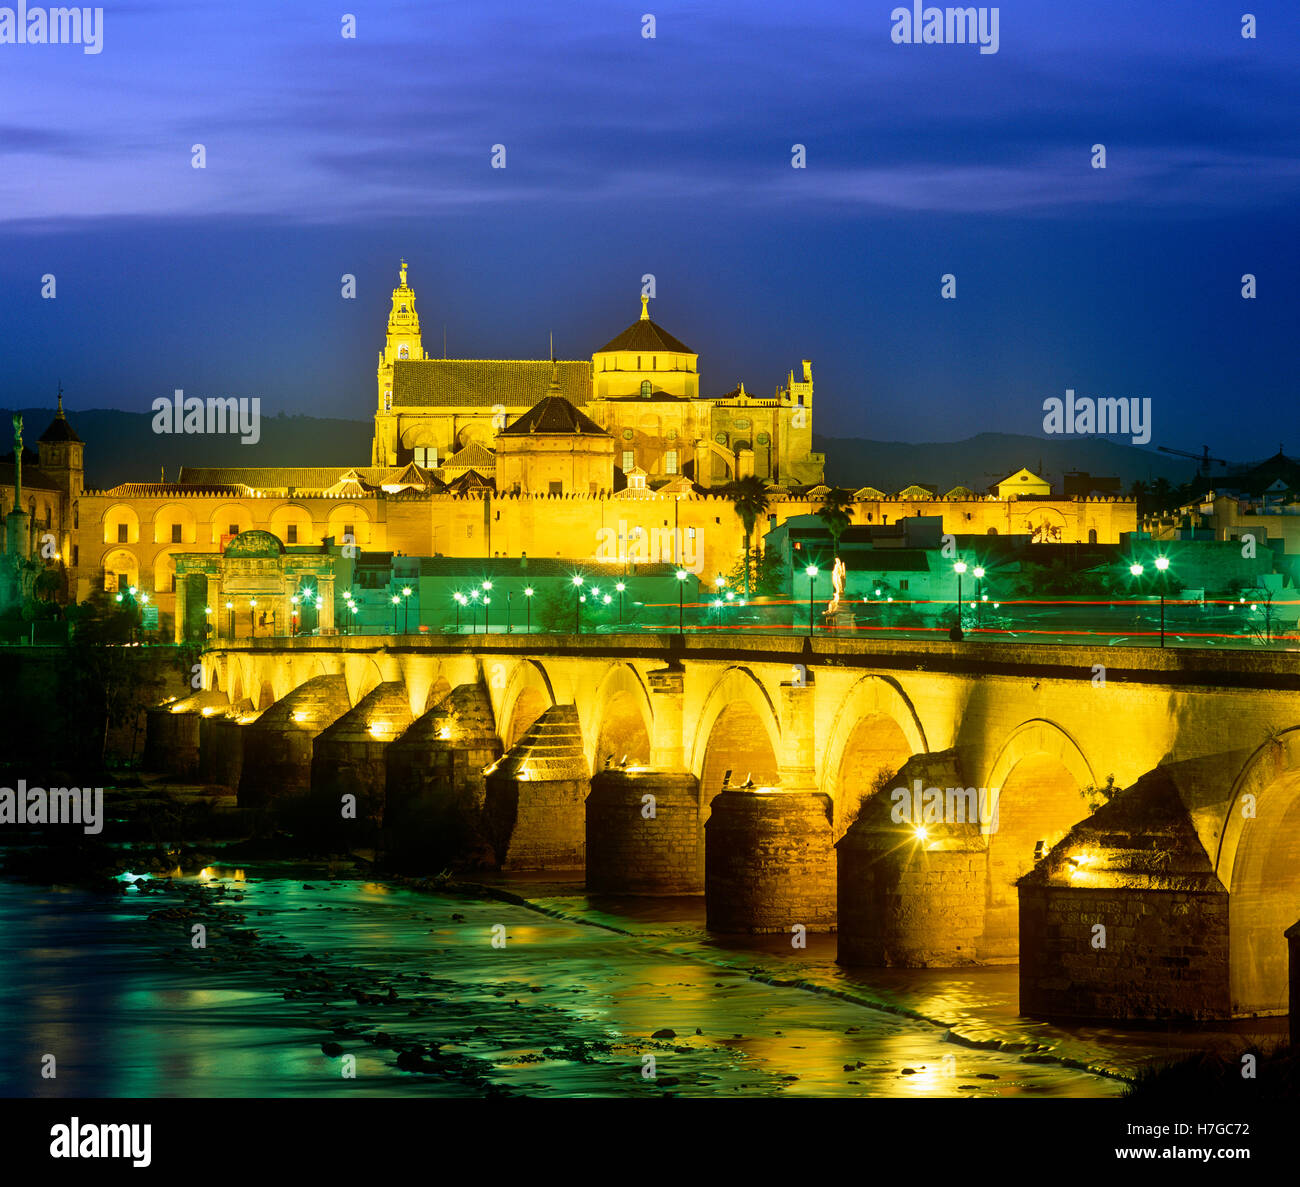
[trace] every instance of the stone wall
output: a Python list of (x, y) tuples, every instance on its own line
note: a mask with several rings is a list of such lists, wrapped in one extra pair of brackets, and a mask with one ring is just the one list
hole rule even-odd
[[(586, 802), (586, 881), (589, 892), (612, 894), (685, 895), (705, 892), (705, 845), (699, 782), (688, 772), (612, 768), (595, 773)], [(647, 816), (646, 796), (653, 796), (653, 816)]]

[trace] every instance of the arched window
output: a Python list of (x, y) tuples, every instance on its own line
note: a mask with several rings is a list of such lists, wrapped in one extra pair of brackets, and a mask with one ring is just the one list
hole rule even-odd
[(402, 343), (399, 347), (397, 357), (402, 360), (409, 359), (409, 348), (406, 343)]
[(998, 534), (996, 527), (990, 527), (987, 531), (988, 536), (989, 534), (994, 536)]
[(650, 397), (652, 390), (652, 385), (650, 381), (646, 380), (640, 384), (640, 393), (642, 397)]
[(72, 525), (74, 530), (79, 528), (79, 503), (74, 502), (72, 509)]
[(1096, 544), (1098, 540), (1097, 530), (1095, 528), (1088, 531), (1088, 544)]

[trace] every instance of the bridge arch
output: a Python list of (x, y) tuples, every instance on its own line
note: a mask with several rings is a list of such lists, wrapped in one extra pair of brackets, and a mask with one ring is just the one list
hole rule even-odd
[(1246, 762), (1228, 801), (1216, 862), (1219, 879), (1229, 891), (1229, 980), (1233, 1015), (1275, 1015), (1288, 1013), (1288, 946), (1282, 932), (1300, 918), (1300, 727), (1293, 727), (1270, 738)]
[(1015, 959), (1018, 954), (1019, 910), (1016, 881), (1034, 865), (1036, 853), (1048, 851), (1089, 811), (1080, 791), (1096, 782), (1094, 771), (1075, 739), (1059, 725), (1046, 719), (1032, 719), (1021, 724), (1002, 745), (980, 790), (980, 803), (989, 805), (989, 817), (980, 828), (986, 839), (988, 867), (987, 913), (980, 955), (987, 959)]
[(842, 832), (841, 822), (857, 808), (863, 794), (869, 792), (882, 770), (892, 776), (913, 754), (929, 752), (929, 745), (916, 710), (899, 685), (891, 679), (877, 675), (865, 675), (842, 698), (826, 741), (820, 787), (834, 801), (835, 833)]
[(616, 763), (626, 755), (630, 765), (646, 765), (649, 761), (654, 729), (653, 710), (648, 692), (640, 676), (630, 664), (616, 663), (610, 665), (596, 687), (589, 712), (583, 714), (584, 731), (590, 770), (601, 770), (606, 756), (612, 754)]
[(516, 663), (508, 675), (498, 665), (486, 675), (490, 697), (494, 706), (498, 732), (505, 749), (509, 750), (545, 710), (557, 703), (550, 678), (541, 663), (531, 659), (524, 659)]
[(705, 804), (721, 790), (725, 770), (731, 769), (733, 786), (751, 775), (756, 785), (774, 784), (777, 779), (777, 756), (780, 752), (780, 729), (778, 712), (761, 680), (747, 667), (731, 667), (726, 670), (710, 689), (697, 720), (691, 751), (690, 769), (699, 779)]

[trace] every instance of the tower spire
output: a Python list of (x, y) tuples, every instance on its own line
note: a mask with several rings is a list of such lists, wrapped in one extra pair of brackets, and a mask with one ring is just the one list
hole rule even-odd
[(62, 390), (61, 379), (58, 383), (56, 419), (66, 419), (63, 407), (63, 388)]

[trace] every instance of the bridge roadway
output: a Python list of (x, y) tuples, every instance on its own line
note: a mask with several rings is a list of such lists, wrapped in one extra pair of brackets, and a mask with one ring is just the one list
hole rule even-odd
[[(688, 780), (694, 790), (710, 919), (754, 930), (785, 930), (787, 914), (840, 930), (841, 959), (864, 963), (956, 964), (1019, 959), (1025, 1012), (1058, 1017), (1216, 1017), (1286, 1013), (1286, 928), (1300, 917), (1300, 661), (1294, 653), (893, 639), (603, 634), (596, 635), (340, 636), (226, 642), (202, 653), (202, 692), (167, 707), (172, 715), (215, 715), (244, 729), (304, 733), (316, 751), (350, 719), (363, 720), (381, 750), (457, 695), (478, 694), (500, 759), (486, 766), (490, 810), (493, 780), (516, 771), (510, 804), (516, 866), (557, 864), (554, 837), (529, 850), (520, 834), (583, 809), (570, 797), (532, 805), (527, 754), (568, 745), (569, 765), (552, 783), (578, 779), (584, 796), (616, 767)], [(935, 816), (898, 823), (889, 793), (918, 779), (926, 786), (986, 789), (997, 809), (995, 820), (954, 818), (951, 795)], [(722, 858), (723, 844), (756, 845), (762, 853)], [(154, 713), (155, 755), (167, 748)], [(572, 865), (584, 862), (580, 837), (572, 842)]]

